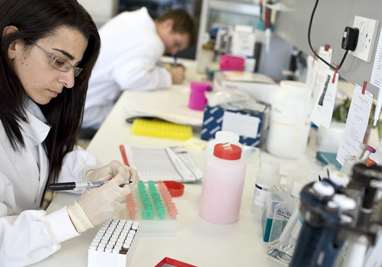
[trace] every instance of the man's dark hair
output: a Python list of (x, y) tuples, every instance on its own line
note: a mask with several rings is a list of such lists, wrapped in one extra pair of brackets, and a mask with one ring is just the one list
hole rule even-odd
[(172, 30), (177, 33), (186, 34), (188, 34), (190, 38), (190, 43), (196, 42), (195, 41), (196, 35), (195, 24), (194, 20), (188, 12), (182, 9), (174, 9), (168, 11), (155, 20), (158, 22), (163, 22), (167, 20), (172, 20), (173, 22), (173, 26)]

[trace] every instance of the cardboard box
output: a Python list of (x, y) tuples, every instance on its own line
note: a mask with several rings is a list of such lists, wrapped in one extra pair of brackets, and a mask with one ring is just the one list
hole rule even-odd
[(216, 132), (221, 130), (230, 131), (239, 134), (241, 144), (249, 146), (258, 146), (263, 142), (268, 124), (268, 116), (269, 106), (260, 103), (256, 103), (250, 107), (252, 108), (245, 108), (229, 105), (206, 106), (204, 113), (201, 134), (201, 139), (206, 140), (214, 139)]

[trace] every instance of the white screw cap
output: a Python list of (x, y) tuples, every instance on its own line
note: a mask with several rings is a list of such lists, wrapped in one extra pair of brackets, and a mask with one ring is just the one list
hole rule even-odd
[(356, 208), (356, 202), (351, 198), (341, 194), (336, 194), (333, 198), (333, 202), (337, 204), (339, 208), (345, 211), (350, 210), (352, 210)]
[(334, 187), (329, 184), (321, 182), (316, 182), (313, 186), (313, 190), (320, 195), (326, 197), (332, 196), (335, 192)]
[(329, 179), (335, 184), (339, 186), (341, 186), (346, 187), (350, 181), (350, 177), (342, 173), (338, 172), (332, 172)]

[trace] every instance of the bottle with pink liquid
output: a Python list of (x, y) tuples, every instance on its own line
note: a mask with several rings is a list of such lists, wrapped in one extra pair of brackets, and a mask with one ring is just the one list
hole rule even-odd
[(236, 144), (224, 143), (226, 144), (216, 144), (214, 147), (213, 154), (207, 160), (206, 168), (203, 180), (202, 194), (201, 196), (199, 213), (202, 218), (210, 223), (221, 224), (229, 224), (238, 221), (240, 212), (241, 200), (244, 185), (245, 171), (245, 162), (242, 156), (242, 150), (240, 146)]

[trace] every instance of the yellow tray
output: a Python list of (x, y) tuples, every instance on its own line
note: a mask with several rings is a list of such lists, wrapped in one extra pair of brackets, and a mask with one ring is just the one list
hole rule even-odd
[(156, 137), (161, 138), (182, 140), (186, 140), (192, 138), (192, 127), (190, 126), (178, 124), (173, 123), (155, 119), (154, 120), (142, 119), (135, 119), (132, 125), (132, 132), (134, 135)]

